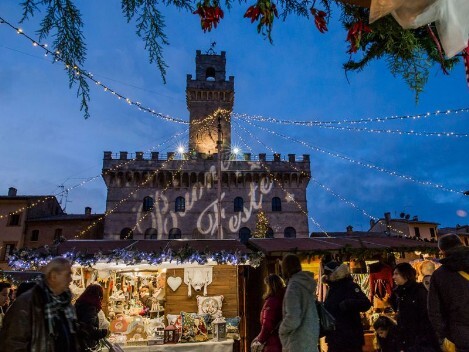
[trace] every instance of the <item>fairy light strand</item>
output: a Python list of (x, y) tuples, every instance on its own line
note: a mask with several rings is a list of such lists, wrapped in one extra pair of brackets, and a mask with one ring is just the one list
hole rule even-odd
[(321, 125), (344, 124), (356, 124), (391, 121), (398, 120), (405, 120), (409, 119), (414, 120), (436, 116), (445, 116), (449, 115), (469, 112), (469, 107), (441, 110), (440, 110), (412, 115), (396, 115), (385, 117), (366, 118), (354, 120), (346, 120), (348, 119), (326, 121), (314, 120), (296, 121), (279, 119), (272, 117), (265, 117), (261, 115), (253, 115), (234, 113), (231, 115), (236, 119), (249, 119), (254, 121), (280, 124), (287, 125), (295, 125), (308, 127)]
[[(121, 163), (120, 163), (105, 171), (101, 174), (88, 178), (83, 181), (57, 193), (53, 195), (44, 197), (36, 196), (40, 198), (38, 200), (28, 205), (22, 207), (10, 212), (4, 214), (0, 214), (0, 219), (6, 218), (12, 215), (18, 214), (22, 212), (33, 208), (51, 199), (56, 199), (56, 197), (60, 196), (72, 190), (83, 186), (88, 183), (104, 176), (135, 161), (135, 159), (130, 159), (126, 161)], [(164, 141), (157, 145), (147, 150), (146, 153), (151, 152), (156, 149), (161, 147), (178, 137), (187, 133), (188, 129), (186, 128), (184, 131), (176, 133)]]
[(282, 138), (288, 140), (295, 142), (315, 151), (337, 158), (347, 161), (354, 164), (376, 170), (383, 173), (409, 181), (413, 182), (445, 191), (460, 194), (464, 194), (464, 190), (458, 190), (446, 187), (445, 186), (428, 181), (422, 181), (410, 176), (406, 175), (393, 171), (387, 169), (370, 163), (354, 159), (345, 155), (334, 152), (331, 152), (319, 147), (315, 146), (303, 141), (290, 137), (274, 131), (270, 130), (246, 120), (243, 120), (248, 124), (269, 133), (273, 134)]
[[(297, 206), (299, 210), (311, 220), (315, 226), (319, 228), (327, 237), (328, 235), (326, 230), (321, 226), (319, 222), (310, 215), (303, 209), (302, 205), (298, 203), (295, 199), (290, 198), (290, 200), (294, 202)], [(284, 189), (282, 183), (276, 179), (276, 178), (271, 172), (267, 165), (263, 164), (265, 163), (260, 162), (261, 165), (269, 174), (276, 182), (277, 184), (288, 197), (288, 192)], [(252, 150), (248, 143), (245, 141), (239, 133), (235, 131), (236, 134), (240, 140), (245, 146), (248, 150), (252, 152)], [(239, 124), (235, 122), (235, 124), (246, 132), (249, 136), (255, 140), (260, 143), (258, 138), (255, 138), (250, 131), (247, 130)]]

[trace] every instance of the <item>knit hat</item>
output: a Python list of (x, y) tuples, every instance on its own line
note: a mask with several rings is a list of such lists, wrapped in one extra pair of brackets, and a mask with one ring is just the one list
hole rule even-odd
[(449, 233), (439, 237), (438, 242), (438, 248), (442, 251), (447, 251), (452, 249), (456, 247), (463, 246), (463, 244), (461, 240), (457, 234), (453, 233)]
[(324, 272), (327, 274), (329, 274), (335, 271), (340, 265), (341, 264), (335, 261), (330, 261), (324, 265)]

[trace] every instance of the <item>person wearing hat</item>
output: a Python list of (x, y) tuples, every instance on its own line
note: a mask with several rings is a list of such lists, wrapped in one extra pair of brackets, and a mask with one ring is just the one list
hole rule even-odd
[(455, 344), (456, 352), (469, 352), (469, 247), (464, 246), (458, 235), (453, 233), (449, 233), (438, 238), (438, 246), (444, 257), (440, 262), (442, 266), (435, 270), (432, 276), (430, 284), (428, 302), (428, 313), (431, 322), (439, 341), (440, 345), (445, 345), (448, 340)]
[(348, 265), (339, 263), (335, 261), (331, 261), (323, 266), (324, 273), (323, 280), (329, 287), (326, 298), (324, 302), (325, 307), (332, 315), (335, 319), (336, 329), (330, 332), (326, 335), (326, 341), (328, 345), (328, 352), (361, 352), (365, 341), (362, 326), (360, 312), (365, 312), (372, 306), (370, 301), (357, 284), (353, 282)]

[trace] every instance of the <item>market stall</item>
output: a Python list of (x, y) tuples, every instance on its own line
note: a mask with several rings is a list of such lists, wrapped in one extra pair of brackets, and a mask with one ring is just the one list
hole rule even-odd
[(107, 340), (120, 346), (126, 351), (201, 351), (226, 352), (239, 350), (246, 335), (244, 320), (245, 312), (244, 288), (246, 267), (260, 265), (260, 255), (252, 252), (236, 240), (156, 240), (130, 241), (65, 241), (52, 251), (20, 251), (11, 263), (25, 269), (38, 267), (54, 256), (59, 255), (67, 257), (73, 262), (71, 290), (77, 298), (89, 284), (100, 284), (104, 290), (103, 311), (111, 333)]
[[(438, 251), (436, 243), (421, 241), (378, 233), (360, 233), (360, 235), (346, 235), (338, 237), (322, 237), (279, 239), (249, 239), (249, 247), (263, 253), (266, 257), (259, 268), (250, 270), (251, 275), (248, 284), (246, 295), (250, 297), (249, 306), (249, 316), (247, 316), (248, 338), (252, 339), (256, 336), (260, 329), (258, 316), (263, 303), (261, 297), (254, 299), (254, 293), (258, 288), (264, 277), (269, 273), (280, 273), (280, 261), (285, 253), (296, 253), (302, 260), (303, 270), (311, 271), (318, 282), (318, 288), (317, 295), (319, 300), (323, 300), (327, 293), (327, 286), (321, 282), (322, 274), (321, 262), (334, 259), (348, 264), (354, 281), (358, 283), (373, 303), (372, 309), (364, 315), (362, 321), (365, 332), (365, 341), (364, 352), (374, 351), (373, 342), (374, 333), (371, 328), (372, 323), (381, 313), (392, 317), (394, 313), (387, 302), (387, 298), (393, 286), (392, 271), (395, 264), (403, 261), (411, 263), (414, 267), (423, 265), (423, 273), (417, 269), (421, 279), (432, 270), (435, 256)], [(327, 351), (327, 346), (322, 342), (322, 351)]]

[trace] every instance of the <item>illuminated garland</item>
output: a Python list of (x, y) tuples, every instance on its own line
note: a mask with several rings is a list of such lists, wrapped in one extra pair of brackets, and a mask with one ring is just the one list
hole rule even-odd
[(398, 115), (386, 117), (366, 118), (355, 120), (349, 120), (345, 119), (341, 120), (321, 121), (320, 120), (300, 121), (284, 120), (271, 117), (266, 117), (259, 115), (253, 115), (233, 113), (232, 116), (237, 119), (248, 119), (260, 122), (265, 122), (289, 125), (296, 125), (308, 127), (323, 125), (342, 124), (358, 124), (376, 122), (381, 122), (397, 120), (415, 119), (427, 118), (433, 116), (438, 116), (442, 115), (445, 116), (453, 114), (464, 113), (469, 112), (469, 107), (465, 108), (449, 109), (443, 111), (439, 110), (413, 115)]
[[(323, 228), (318, 221), (308, 214), (303, 208), (295, 199), (291, 199), (297, 206), (299, 210), (311, 220), (315, 226), (316, 226), (327, 236), (328, 236), (327, 231), (323, 229)], [(265, 164), (261, 162), (261, 166), (269, 173), (269, 175), (277, 184), (288, 197), (288, 193), (283, 187), (282, 182), (277, 180), (270, 170)], [(255, 138), (250, 131), (241, 126), (242, 125), (236, 124), (255, 140), (259, 143), (261, 143), (258, 138)], [(247, 149), (251, 151), (252, 150), (249, 145), (244, 140), (239, 133), (235, 132), (238, 136), (238, 137), (246, 147)]]
[(363, 162), (335, 152), (330, 152), (326, 150), (316, 146), (310, 145), (309, 143), (293, 138), (252, 123), (246, 120), (245, 121), (250, 125), (258, 128), (262, 130), (275, 135), (283, 138), (287, 140), (293, 141), (307, 147), (312, 150), (317, 151), (330, 156), (342, 159), (351, 163), (362, 166), (382, 172), (405, 180), (414, 182), (420, 184), (449, 192), (460, 194), (464, 194), (464, 190), (457, 190), (453, 189), (428, 181), (424, 181), (418, 180), (410, 176), (398, 173), (398, 172), (389, 170), (379, 166), (372, 164), (368, 162)]
[[(241, 265), (249, 265), (255, 268), (259, 266), (264, 256), (261, 252), (244, 253), (240, 251), (213, 251), (207, 250), (202, 252), (194, 249), (187, 243), (185, 246), (177, 250), (169, 248), (165, 248), (159, 251), (153, 251), (149, 252), (124, 249), (117, 249), (107, 253), (98, 252), (96, 253), (90, 253), (75, 251), (70, 251), (61, 255), (77, 265), (92, 267), (98, 262), (115, 263), (122, 263), (126, 265), (137, 265), (141, 264), (160, 265), (165, 262), (180, 264), (196, 263), (200, 265), (206, 264), (210, 261), (214, 261), (218, 264)], [(46, 246), (42, 249), (23, 249), (15, 250), (9, 258), (9, 266), (16, 270), (36, 270), (44, 266), (53, 258), (57, 255), (57, 247), (48, 247)]]
[[(53, 199), (66, 193), (74, 189), (82, 186), (89, 182), (93, 181), (109, 173), (129, 164), (130, 163), (135, 161), (135, 159), (130, 159), (126, 161), (118, 164), (102, 173), (102, 174), (91, 177), (79, 183), (57, 193), (52, 196), (47, 196), (40, 199), (26, 206), (19, 208), (14, 211), (4, 214), (0, 214), (0, 219), (6, 218), (11, 215), (17, 214), (29, 209), (33, 208), (40, 204), (44, 203), (46, 200)], [(187, 128), (183, 131), (177, 133), (161, 143), (147, 150), (146, 153), (151, 152), (156, 149), (161, 147), (170, 141), (188, 132)]]

